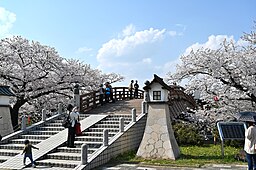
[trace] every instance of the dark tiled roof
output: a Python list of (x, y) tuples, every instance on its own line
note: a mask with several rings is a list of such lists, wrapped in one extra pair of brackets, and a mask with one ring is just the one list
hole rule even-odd
[(15, 96), (15, 95), (9, 88), (9, 86), (0, 86), (0, 95), (11, 96)]
[(144, 87), (142, 88), (145, 90), (146, 90), (150, 89), (150, 87), (153, 82), (157, 82), (162, 85), (165, 89), (170, 90), (171, 90), (171, 87), (166, 84), (163, 80), (163, 79), (158, 76), (155, 74), (154, 75), (154, 79), (150, 82)]

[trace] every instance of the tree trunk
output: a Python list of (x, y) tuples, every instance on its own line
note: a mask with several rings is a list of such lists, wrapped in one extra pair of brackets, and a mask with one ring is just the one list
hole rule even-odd
[(23, 99), (18, 99), (17, 101), (11, 110), (11, 117), (13, 129), (16, 130), (18, 127), (19, 114), (19, 110), (22, 105), (26, 103), (27, 102)]

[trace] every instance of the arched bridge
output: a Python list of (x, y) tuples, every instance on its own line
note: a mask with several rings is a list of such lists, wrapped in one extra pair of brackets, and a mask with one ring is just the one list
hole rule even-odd
[[(113, 97), (116, 103), (107, 103), (101, 106), (99, 102), (99, 92), (93, 92), (80, 95), (80, 108), (81, 110), (80, 119), (82, 134), (81, 136), (76, 136), (75, 143), (75, 148), (66, 148), (67, 130), (60, 125), (65, 114), (59, 104), (58, 113), (47, 119), (44, 114), (41, 119), (43, 120), (21, 130), (4, 137), (0, 143), (0, 169), (27, 169), (23, 164), (23, 157), (20, 155), (24, 146), (24, 140), (29, 139), (32, 144), (40, 148), (39, 150), (33, 150), (33, 157), (36, 162), (37, 166), (43, 169), (92, 169), (107, 162), (112, 158), (124, 152), (137, 149), (143, 136), (147, 115), (143, 109), (143, 90), (139, 90), (139, 95), (138, 99), (130, 99), (128, 87), (113, 87)], [(170, 109), (173, 109), (172, 113), (174, 118), (178, 111), (194, 105), (193, 100), (178, 88), (174, 88), (170, 93)], [(26, 164), (30, 164), (29, 159)], [(181, 106), (183, 102), (185, 106)]]

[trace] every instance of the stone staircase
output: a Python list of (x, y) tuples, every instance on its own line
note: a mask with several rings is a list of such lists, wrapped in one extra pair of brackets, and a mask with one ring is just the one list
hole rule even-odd
[(131, 115), (110, 115), (101, 121), (95, 124), (91, 127), (82, 132), (82, 136), (76, 136), (75, 143), (75, 148), (67, 148), (64, 143), (62, 146), (61, 146), (55, 149), (38, 160), (36, 161), (39, 166), (43, 166), (57, 168), (74, 168), (81, 163), (81, 147), (83, 144), (87, 144), (88, 148), (88, 158), (103, 145), (103, 133), (104, 129), (108, 129), (109, 131), (109, 139), (119, 132), (119, 120), (122, 116), (123, 117), (125, 121), (125, 125), (129, 124), (131, 121)]
[[(61, 126), (61, 123), (63, 119), (63, 116), (60, 116), (56, 119), (52, 120), (49, 122), (47, 122), (43, 125), (36, 127), (29, 131), (25, 131), (24, 133), (17, 135), (13, 138), (0, 144), (0, 163), (4, 162), (12, 157), (17, 155), (21, 153), (24, 147), (24, 143), (25, 139), (28, 139), (32, 145), (36, 145), (41, 142), (65, 129), (65, 128)], [(81, 115), (80, 119), (83, 119), (87, 116)]]

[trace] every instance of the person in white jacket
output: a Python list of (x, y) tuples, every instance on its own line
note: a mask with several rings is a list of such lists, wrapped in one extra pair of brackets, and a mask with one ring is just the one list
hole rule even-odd
[(75, 106), (72, 110), (69, 115), (71, 126), (68, 128), (68, 132), (67, 147), (74, 148), (75, 148), (74, 142), (75, 140), (75, 126), (76, 122), (79, 122), (79, 115), (78, 108)]
[(246, 157), (248, 164), (248, 170), (256, 170), (256, 127), (254, 123), (255, 122), (247, 122), (248, 126), (248, 127), (245, 131), (245, 138), (244, 149), (246, 153)]

